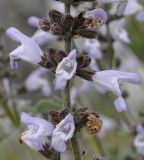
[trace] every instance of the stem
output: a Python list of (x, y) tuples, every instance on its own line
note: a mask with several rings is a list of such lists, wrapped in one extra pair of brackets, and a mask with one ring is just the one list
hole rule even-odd
[(66, 87), (65, 88), (63, 92), (63, 100), (64, 108), (70, 108), (71, 107), (70, 98), (70, 88), (69, 90), (70, 86), (69, 88), (70, 81), (67, 81)]
[[(70, 142), (71, 140), (71, 144), (73, 152), (75, 159), (76, 160), (81, 160), (81, 157), (80, 150), (77, 137), (76, 132), (71, 139)], [(69, 88), (70, 80), (69, 82), (68, 80), (65, 88), (63, 92), (63, 99), (64, 107), (67, 108), (71, 108), (70, 95), (70, 86)], [(67, 54), (70, 52), (71, 48), (71, 37), (67, 38), (65, 38), (65, 50)], [(70, 3), (65, 3), (65, 13), (66, 15), (70, 14)]]
[(99, 151), (100, 152), (102, 156), (106, 156), (106, 154), (103, 146), (101, 141), (98, 136), (95, 136), (94, 139), (96, 143), (97, 147), (98, 145)]
[(109, 56), (109, 68), (112, 69), (115, 65), (115, 56), (112, 43), (110, 32), (109, 24), (107, 24), (107, 34), (108, 48), (108, 53), (107, 53)]
[(79, 147), (77, 136), (76, 132), (73, 136), (73, 138), (71, 140), (71, 144), (73, 152), (75, 159), (76, 160), (81, 160), (80, 148)]
[(19, 126), (18, 125), (14, 116), (12, 112), (5, 102), (3, 101), (1, 101), (0, 104), (3, 109), (4, 109), (5, 113), (9, 118), (15, 127)]
[(69, 2), (65, 2), (65, 14), (68, 14), (66, 15), (70, 14), (70, 3)]

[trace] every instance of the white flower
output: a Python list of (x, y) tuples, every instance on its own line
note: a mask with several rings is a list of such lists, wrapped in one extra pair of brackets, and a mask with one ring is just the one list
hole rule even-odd
[(101, 59), (102, 57), (102, 53), (100, 49), (100, 44), (98, 40), (94, 39), (86, 39), (84, 45), (84, 51), (91, 57), (95, 59)]
[(93, 76), (93, 80), (96, 87), (97, 86), (101, 88), (106, 91), (110, 91), (114, 93), (118, 98), (114, 101), (114, 104), (116, 108), (119, 112), (124, 111), (128, 110), (127, 109), (124, 99), (122, 98), (121, 91), (119, 87), (119, 82), (124, 81), (135, 84), (140, 83), (140, 78), (137, 74), (133, 73), (122, 72), (118, 71), (110, 70), (105, 70), (107, 71), (103, 71), (95, 72), (97, 73)]
[(60, 152), (64, 152), (66, 150), (66, 146), (65, 142), (70, 139), (71, 139), (74, 133), (75, 128), (74, 119), (73, 121), (73, 116), (70, 114), (68, 114), (56, 127), (53, 132), (52, 139), (52, 145), (51, 143), (52, 149), (53, 147), (56, 151)]
[(63, 59), (58, 65), (56, 69), (55, 75), (54, 86), (55, 90), (64, 89), (65, 86), (67, 82), (67, 80), (69, 80), (73, 77), (76, 72), (77, 65), (76, 58), (76, 50), (74, 50), (76, 49), (72, 50), (66, 58), (63, 58)]
[(10, 27), (12, 28), (7, 29), (6, 34), (13, 40), (21, 43), (21, 45), (9, 54), (10, 58), (10, 60), (11, 64), (10, 62), (12, 68), (15, 68), (16, 64), (15, 66), (15, 59), (21, 59), (28, 62), (33, 64), (37, 64), (42, 61), (41, 55), (42, 56), (43, 56), (43, 52), (42, 51), (37, 44), (33, 39), (25, 35), (15, 28), (14, 27)]
[(51, 94), (51, 90), (50, 86), (48, 82), (48, 80), (44, 79), (42, 76), (48, 72), (48, 69), (42, 68), (40, 68), (36, 70), (31, 73), (26, 80), (25, 85), (26, 89), (29, 91), (35, 91), (39, 89), (41, 89), (43, 95), (47, 97)]
[(37, 151), (42, 150), (43, 150), (43, 146), (47, 141), (47, 137), (52, 135), (54, 129), (53, 125), (49, 122), (41, 118), (36, 118), (32, 117), (26, 113), (22, 112), (24, 113), (21, 113), (21, 123), (27, 126), (28, 128), (28, 130), (22, 133), (21, 136), (21, 141), (25, 143), (31, 148)]

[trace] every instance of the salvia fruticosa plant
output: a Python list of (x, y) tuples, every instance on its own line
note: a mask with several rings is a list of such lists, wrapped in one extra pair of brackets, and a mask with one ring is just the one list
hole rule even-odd
[[(52, 92), (47, 81), (42, 76), (50, 73), (54, 75), (53, 85), (53, 89), (55, 92), (62, 91), (62, 102), (61, 109), (56, 111), (52, 110), (42, 115), (48, 115), (48, 119), (34, 117), (23, 111), (20, 116), (20, 122), (29, 128), (20, 134), (20, 142), (26, 144), (32, 149), (38, 152), (47, 158), (58, 160), (61, 158), (61, 154), (67, 150), (72, 150), (73, 155), (73, 159), (78, 160), (84, 159), (84, 152), (81, 148), (79, 134), (84, 127), (87, 133), (92, 136), (100, 132), (103, 125), (103, 122), (100, 114), (90, 110), (87, 106), (82, 106), (77, 103), (73, 103), (74, 99), (77, 95), (78, 90), (74, 86), (75, 77), (80, 77), (83, 88), (78, 86), (81, 90), (81, 92), (84, 92), (90, 83), (100, 91), (113, 99), (115, 108), (119, 112), (127, 112), (127, 108), (125, 100), (126, 93), (120, 90), (120, 83), (124, 81), (129, 83), (136, 84), (141, 83), (141, 79), (137, 73), (124, 72), (120, 71), (121, 59), (120, 61), (119, 52), (122, 52), (125, 45), (131, 43), (125, 28), (126, 20), (125, 16), (136, 15), (137, 20), (144, 21), (144, 14), (143, 7), (134, 0), (58, 0), (60, 5), (56, 6), (57, 10), (50, 10), (48, 14), (48, 18), (41, 19), (36, 17), (30, 17), (28, 23), (31, 25), (39, 28), (35, 35), (29, 37), (20, 32), (17, 28), (11, 27), (6, 30), (6, 35), (13, 40), (21, 43), (18, 47), (9, 54), (10, 60), (10, 67), (15, 70), (18, 65), (17, 58), (40, 67), (26, 79), (25, 88), (18, 89), (17, 94), (21, 94), (24, 90), (33, 91), (36, 89), (41, 89), (42, 93), (47, 98)], [(135, 127), (137, 134), (134, 144), (138, 151), (143, 156), (144, 154), (144, 143), (142, 139), (144, 136), (144, 129), (142, 125)], [(48, 41), (59, 41), (64, 42), (65, 49), (61, 50), (55, 46), (55, 48), (48, 47), (43, 50), (39, 47), (44, 44), (47, 45)], [(3, 73), (3, 83), (7, 83), (5, 88), (9, 90), (8, 86), (9, 80), (16, 76), (7, 70)], [(12, 112), (8, 110), (6, 98), (3, 103), (14, 124), (17, 125), (19, 119), (13, 116)], [(79, 5), (83, 4), (85, 2), (89, 2), (90, 7), (87, 9), (77, 10)], [(82, 37), (85, 41), (82, 50), (78, 50)], [(5, 57), (4, 61), (0, 61), (3, 66), (7, 63), (9, 58)], [(91, 155), (91, 160), (100, 159), (95, 155)], [(65, 7), (64, 11), (58, 11), (61, 5)], [(8, 95), (12, 102), (14, 104), (13, 96)], [(73, 15), (72, 13), (71, 8), (75, 8)], [(102, 155), (105, 159), (107, 155)]]

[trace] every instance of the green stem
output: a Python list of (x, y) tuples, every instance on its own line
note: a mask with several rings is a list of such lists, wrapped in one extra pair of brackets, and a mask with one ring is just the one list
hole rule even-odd
[(70, 4), (71, 3), (67, 2), (65, 4), (65, 14), (68, 14), (66, 15), (70, 14)]
[(103, 146), (101, 141), (98, 136), (96, 136), (94, 137), (94, 141), (95, 141), (97, 146), (98, 146), (99, 151), (102, 156), (106, 156), (106, 154)]
[(69, 91), (70, 86), (69, 88), (70, 81), (67, 81), (66, 87), (65, 88), (63, 92), (63, 100), (64, 108), (70, 108), (71, 107), (70, 100), (70, 89)]
[[(77, 137), (76, 132), (71, 139), (70, 142), (71, 140), (71, 144), (73, 152), (75, 159), (76, 160), (81, 160), (81, 156), (80, 152), (81, 154), (80, 150)], [(63, 92), (63, 99), (64, 107), (67, 108), (71, 108), (70, 95), (70, 86), (69, 88), (70, 81), (68, 81), (65, 88)], [(67, 38), (65, 38), (65, 50), (67, 54), (70, 52), (71, 48), (71, 37)], [(65, 13), (66, 15), (70, 14), (70, 3), (65, 3)]]
[(73, 152), (75, 159), (76, 160), (81, 160), (81, 155), (79, 146), (78, 141), (77, 135), (76, 132), (73, 136), (73, 138), (71, 140), (71, 144)]
[(15, 127), (17, 127), (17, 123), (15, 118), (12, 112), (5, 102), (3, 101), (1, 101), (0, 104), (3, 109), (4, 109), (5, 113), (9, 118)]
[(113, 48), (111, 37), (110, 32), (109, 24), (107, 24), (107, 36), (108, 46), (108, 50), (107, 48), (108, 53), (107, 53), (109, 56), (109, 68), (112, 69), (115, 65), (115, 54)]

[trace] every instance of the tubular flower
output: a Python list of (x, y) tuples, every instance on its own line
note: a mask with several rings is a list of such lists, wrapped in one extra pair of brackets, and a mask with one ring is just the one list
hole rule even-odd
[(22, 133), (20, 139), (21, 141), (25, 143), (31, 148), (37, 151), (42, 150), (43, 150), (43, 145), (45, 145), (47, 141), (47, 137), (52, 135), (54, 129), (53, 125), (49, 122), (41, 118), (36, 118), (32, 117), (26, 113), (22, 112), (21, 115), (21, 123), (27, 126), (28, 128), (28, 130)]
[(49, 70), (44, 68), (40, 68), (36, 70), (31, 73), (28, 77), (25, 82), (25, 86), (28, 91), (35, 91), (39, 89), (41, 89), (43, 95), (47, 97), (48, 96), (51, 94), (51, 90), (50, 86), (48, 82), (49, 81), (42, 77), (42, 76), (48, 72)]
[(91, 57), (95, 59), (101, 59), (102, 57), (102, 53), (100, 48), (100, 44), (98, 40), (94, 39), (86, 39), (85, 42), (84, 47), (84, 51)]
[(124, 14), (126, 16), (130, 16), (134, 14), (135, 14), (143, 9), (143, 6), (137, 1), (139, 0), (129, 0)]
[(66, 150), (66, 146), (65, 142), (72, 138), (73, 134), (74, 134), (75, 128), (74, 118), (71, 113), (67, 114), (64, 119), (62, 119), (58, 125), (54, 128), (53, 124), (41, 118), (38, 118), (32, 117), (26, 113), (22, 111), (21, 116), (21, 123), (27, 126), (28, 128), (28, 130), (22, 133), (20, 137), (20, 141), (25, 143), (31, 148), (36, 151), (38, 151), (45, 156), (49, 158), (51, 157), (49, 156), (53, 156), (58, 152), (63, 152)]
[[(39, 46), (45, 45), (46, 44), (52, 41), (57, 39), (58, 37), (54, 35), (44, 31), (40, 29), (38, 29), (33, 35), (31, 38), (36, 41)], [(40, 19), (38, 17), (32, 16), (28, 18), (28, 24), (34, 27), (38, 28), (39, 27), (39, 23)]]
[(121, 94), (121, 91), (119, 87), (119, 82), (121, 81), (125, 81), (131, 83), (136, 84), (140, 83), (140, 78), (137, 74), (133, 73), (122, 72), (118, 71), (110, 70), (108, 70), (106, 71), (95, 72), (97, 73), (94, 75), (93, 74), (93, 79), (95, 86), (97, 86), (106, 91), (111, 91), (118, 97), (114, 102), (114, 104), (116, 108), (119, 112), (126, 111), (127, 109), (126, 104)]
[(15, 69), (16, 67), (16, 65), (15, 60), (17, 59), (21, 59), (28, 62), (33, 64), (37, 64), (42, 61), (43, 52), (42, 51), (36, 42), (31, 38), (25, 35), (15, 28), (13, 27), (9, 27), (11, 28), (7, 29), (6, 34), (13, 40), (21, 43), (22, 44), (9, 54), (10, 58), (10, 62), (11, 68)]
[(76, 50), (74, 50), (76, 49), (72, 50), (66, 58), (63, 58), (63, 59), (58, 65), (55, 72), (56, 73), (55, 75), (56, 77), (54, 83), (54, 87), (56, 90), (60, 89), (64, 89), (65, 86), (67, 82), (67, 80), (69, 80), (73, 77), (76, 72), (77, 65), (76, 58)]
[(91, 11), (90, 11), (86, 14), (88, 15), (88, 19), (87, 24), (90, 26), (88, 27), (94, 28), (92, 27), (96, 28), (100, 28), (104, 23), (106, 23), (108, 16), (106, 12), (102, 9), (100, 8), (96, 8), (98, 9), (95, 9)]
[(144, 130), (140, 133), (138, 133), (134, 141), (134, 145), (139, 153), (143, 156), (144, 156)]
[(65, 142), (70, 139), (71, 139), (73, 135), (75, 130), (75, 126), (73, 116), (69, 113), (56, 127), (53, 132), (52, 139), (52, 145), (51, 143), (52, 149), (53, 147), (56, 151), (60, 152), (64, 152), (66, 150), (66, 146)]
[(130, 40), (127, 32), (124, 27), (125, 27), (126, 21), (123, 17), (122, 19), (114, 21), (110, 23), (110, 32), (113, 38), (117, 40), (117, 39), (122, 41), (126, 43), (130, 43)]
[(122, 2), (118, 4), (116, 15), (121, 16), (123, 15), (125, 11), (127, 6), (128, 0), (123, 0)]
[(118, 16), (122, 16), (123, 15), (125, 11), (127, 6), (128, 0), (98, 0), (99, 3), (118, 3), (116, 14)]

